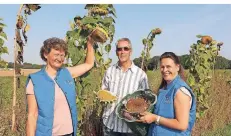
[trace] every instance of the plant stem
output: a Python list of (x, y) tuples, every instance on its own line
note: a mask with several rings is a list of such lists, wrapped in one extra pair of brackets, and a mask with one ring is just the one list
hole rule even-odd
[[(17, 26), (15, 29), (14, 47), (14, 80), (13, 84), (14, 82), (13, 88), (14, 86), (13, 92), (13, 96), (12, 111), (12, 126), (11, 130), (14, 131), (16, 130), (16, 122), (15, 124), (16, 118), (15, 112), (16, 106), (16, 98), (17, 82), (16, 67), (16, 62), (17, 58), (16, 53), (17, 55), (17, 40), (16, 36), (17, 32)], [(21, 13), (23, 6), (23, 4), (21, 4), (17, 15), (16, 22), (16, 24)]]

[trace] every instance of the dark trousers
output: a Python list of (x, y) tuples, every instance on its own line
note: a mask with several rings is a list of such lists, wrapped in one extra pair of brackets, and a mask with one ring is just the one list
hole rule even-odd
[(104, 136), (137, 136), (135, 134), (131, 133), (126, 133), (114, 132), (105, 126), (104, 125), (103, 130)]

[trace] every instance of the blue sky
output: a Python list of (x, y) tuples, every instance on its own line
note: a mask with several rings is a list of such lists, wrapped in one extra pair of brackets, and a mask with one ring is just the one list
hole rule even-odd
[[(160, 55), (166, 51), (170, 51), (174, 52), (178, 55), (188, 54), (190, 49), (190, 45), (197, 41), (196, 34), (211, 35), (215, 40), (224, 42), (224, 45), (221, 50), (220, 54), (226, 58), (231, 59), (231, 20), (230, 16), (231, 10), (231, 5), (197, 5), (199, 4), (191, 5), (149, 5), (145, 4), (139, 5), (130, 5), (118, 4), (114, 5), (117, 15), (115, 26), (116, 30), (111, 53), (110, 56), (113, 60), (114, 64), (117, 60), (115, 53), (115, 43), (118, 38), (127, 37), (131, 40), (133, 47), (133, 52), (132, 59), (139, 57), (143, 48), (142, 39), (147, 36), (151, 29), (159, 27), (163, 30), (162, 34), (156, 37), (155, 44), (151, 51), (151, 56)], [(43, 63), (39, 55), (40, 48), (44, 40), (51, 37), (55, 37), (64, 38), (66, 33), (69, 29), (69, 22), (77, 15), (82, 16), (86, 14), (85, 5), (74, 4), (70, 5), (42, 5), (42, 8), (27, 18), (31, 28), (28, 33), (28, 43), (24, 48), (24, 61), (27, 62), (39, 64)], [(0, 18), (3, 18), (7, 27), (4, 29), (8, 36), (8, 40), (5, 45), (9, 48), (9, 55), (3, 55), (3, 59), (13, 62), (13, 44), (16, 15), (20, 5), (6, 5), (0, 4)]]

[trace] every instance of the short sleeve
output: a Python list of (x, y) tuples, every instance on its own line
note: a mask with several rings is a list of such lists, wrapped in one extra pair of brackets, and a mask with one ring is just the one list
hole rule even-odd
[(33, 84), (31, 80), (32, 79), (30, 79), (26, 88), (26, 94), (30, 94), (29, 95), (31, 94), (34, 95), (34, 89)]
[(105, 90), (109, 90), (109, 86), (108, 83), (109, 85), (109, 80), (108, 71), (106, 71), (103, 78), (102, 83), (102, 85), (101, 89)]
[(145, 72), (143, 72), (142, 78), (140, 80), (139, 85), (139, 89), (149, 89), (148, 80), (147, 76)]
[(179, 90), (183, 92), (184, 94), (189, 96), (190, 98), (190, 106), (192, 102), (192, 97), (190, 91), (189, 93), (189, 89), (188, 91), (185, 87), (181, 87)]

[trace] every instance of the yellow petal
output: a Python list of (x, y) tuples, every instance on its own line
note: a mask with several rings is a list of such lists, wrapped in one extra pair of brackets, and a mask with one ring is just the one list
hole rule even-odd
[(25, 29), (25, 32), (29, 31), (30, 27), (30, 25), (28, 24), (26, 25), (24, 31)]

